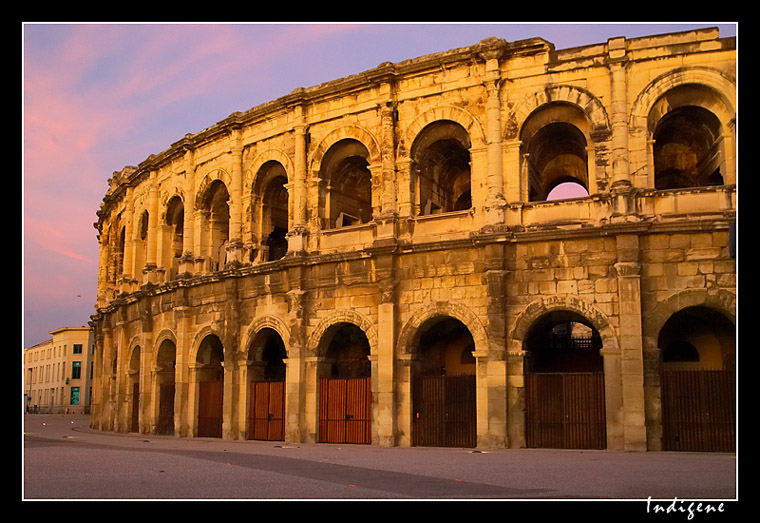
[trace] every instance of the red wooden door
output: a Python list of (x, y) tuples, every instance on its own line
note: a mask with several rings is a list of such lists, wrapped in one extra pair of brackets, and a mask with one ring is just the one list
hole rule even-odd
[(131, 432), (139, 432), (139, 381), (133, 384), (132, 404), (131, 423)]
[(161, 384), (159, 390), (159, 415), (158, 424), (156, 430), (156, 434), (170, 435), (174, 433), (174, 409), (175, 383), (169, 383)]
[(223, 395), (223, 381), (208, 381), (199, 383), (198, 431), (197, 432), (198, 437), (222, 437), (222, 417)]
[(367, 444), (371, 443), (371, 395), (370, 378), (321, 378), (320, 384), (319, 435), (319, 441), (326, 443), (348, 443)]
[(735, 452), (735, 374), (729, 371), (715, 370), (688, 370), (684, 371), (662, 371), (662, 384), (663, 449), (677, 451)]
[(474, 375), (460, 375), (458, 376), (418, 376), (414, 378), (413, 392), (414, 414), (412, 434), (414, 446), (464, 447), (475, 447), (477, 443), (476, 410), (476, 379)]
[(525, 388), (526, 446), (534, 448), (600, 449), (606, 448), (606, 426), (604, 384), (604, 373), (530, 373), (526, 375)]
[(249, 412), (249, 439), (276, 441), (284, 440), (284, 426), (285, 382), (253, 381), (251, 385), (251, 402)]

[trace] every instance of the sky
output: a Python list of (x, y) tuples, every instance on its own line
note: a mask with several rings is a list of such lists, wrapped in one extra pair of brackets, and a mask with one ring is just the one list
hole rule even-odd
[(720, 27), (720, 36), (737, 36), (737, 23), (624, 24), (390, 23), (209, 24), (77, 23), (53, 24), (28, 22), (22, 25), (22, 335), (25, 348), (52, 338), (49, 332), (60, 327), (85, 326), (95, 311), (99, 248), (94, 223), (112, 173), (165, 150), (188, 133), (196, 133), (239, 111), (244, 111), (306, 87), (369, 70), (385, 62), (396, 62), (477, 43), (490, 36), (512, 41), (539, 36), (553, 43), (557, 49), (606, 42), (608, 38), (645, 36), (704, 27)]

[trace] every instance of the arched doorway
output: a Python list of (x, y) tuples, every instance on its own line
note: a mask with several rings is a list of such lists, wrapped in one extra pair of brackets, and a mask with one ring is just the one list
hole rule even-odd
[(370, 346), (366, 335), (362, 329), (351, 323), (340, 323), (327, 329), (320, 344), (320, 352), (321, 356), (318, 367), (319, 389), (319, 442), (332, 443), (355, 443), (366, 444), (371, 443), (371, 383)]
[(695, 306), (686, 308), (673, 314), (664, 325), (658, 337), (658, 344), (662, 355), (661, 370), (663, 437), (663, 450), (700, 451), (735, 451), (735, 328), (733, 323), (719, 312), (704, 306)]
[(600, 351), (602, 347), (600, 335), (586, 319), (576, 313), (568, 311), (553, 311), (544, 315), (534, 324), (524, 342), (526, 354), (524, 366), (525, 378), (525, 407), (526, 447), (537, 448), (606, 449), (606, 424), (603, 361)]
[(287, 356), (283, 340), (275, 330), (270, 328), (262, 328), (254, 338), (249, 349), (249, 376), (250, 398), (248, 429), (248, 439), (276, 441), (284, 440), (285, 406), (285, 373), (286, 367), (284, 361)]
[(475, 348), (472, 334), (461, 321), (447, 316), (439, 316), (428, 320), (420, 326), (418, 341), (412, 366), (412, 403), (413, 407), (412, 442), (413, 446), (475, 447), (477, 443), (476, 408), (475, 358), (472, 354)]
[(175, 429), (174, 420), (175, 378), (176, 356), (176, 345), (172, 340), (166, 339), (159, 346), (156, 363), (156, 376), (159, 399), (158, 404), (158, 421), (155, 430), (156, 434), (167, 435), (173, 435)]
[(219, 338), (213, 334), (209, 334), (204, 338), (199, 347), (196, 359), (196, 379), (198, 383), (198, 414), (197, 437), (222, 437), (223, 379), (224, 374), (223, 369), (224, 353), (222, 344)]

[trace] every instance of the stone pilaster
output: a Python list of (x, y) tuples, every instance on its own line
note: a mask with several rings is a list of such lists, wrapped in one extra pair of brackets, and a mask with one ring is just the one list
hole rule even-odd
[(614, 267), (617, 274), (618, 286), (619, 314), (620, 370), (621, 370), (624, 443), (625, 450), (646, 450), (646, 430), (643, 364), (640, 267), (638, 260), (639, 238), (635, 235), (618, 235), (617, 240), (618, 261)]

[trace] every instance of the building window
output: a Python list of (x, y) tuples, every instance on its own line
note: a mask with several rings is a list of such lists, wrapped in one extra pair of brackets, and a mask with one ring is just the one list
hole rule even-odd
[(82, 354), (82, 344), (73, 344), (73, 354)]
[(79, 405), (79, 387), (71, 387), (70, 404), (71, 405)]
[(74, 379), (80, 379), (81, 377), (81, 362), (79, 361), (74, 361), (72, 364), (72, 374), (71, 378)]

